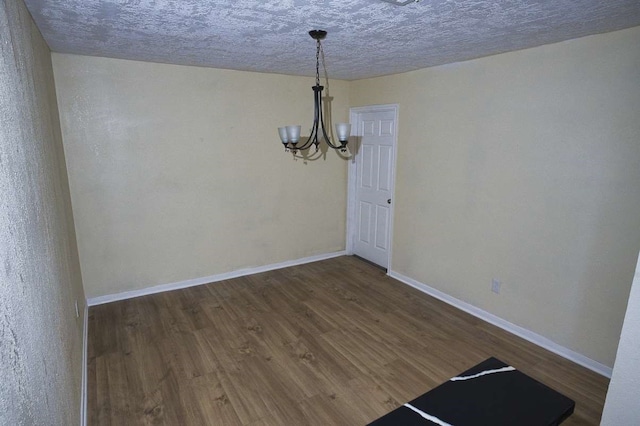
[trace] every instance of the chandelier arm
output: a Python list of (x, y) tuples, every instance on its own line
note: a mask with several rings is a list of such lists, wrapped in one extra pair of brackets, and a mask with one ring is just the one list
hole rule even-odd
[(296, 147), (293, 149), (298, 150), (305, 150), (311, 147), (312, 144), (313, 146), (313, 131), (311, 136), (309, 136), (309, 137), (302, 146)]
[(320, 90), (317, 94), (317, 98), (316, 102), (318, 103), (319, 107), (319, 132), (321, 129), (322, 133), (322, 138), (324, 138), (325, 142), (329, 143), (330, 145), (330, 141), (327, 135), (325, 128), (323, 115), (322, 104), (322, 94)]
[(314, 117), (312, 129), (311, 133), (309, 137), (302, 146), (295, 148), (298, 150), (305, 150), (309, 148), (314, 144), (318, 147), (318, 122), (320, 118), (321, 109), (321, 104), (318, 103), (318, 99), (322, 99), (319, 96), (322, 90), (322, 86), (317, 85), (312, 88), (314, 91)]
[(316, 146), (317, 151), (319, 146), (320, 126), (319, 126), (322, 121), (322, 106), (321, 95), (323, 87), (318, 84), (314, 88), (314, 121), (313, 126), (314, 140), (313, 142)]
[(322, 131), (322, 135), (327, 145), (333, 149), (337, 149), (341, 148), (341, 146), (337, 146), (332, 143), (326, 131), (324, 122), (323, 117), (322, 111), (320, 111), (320, 126)]
[[(318, 39), (317, 43), (316, 68), (316, 79), (319, 85), (320, 75), (319, 70), (320, 60), (322, 64), (325, 81), (327, 88), (327, 94), (329, 89), (329, 82), (328, 73), (326, 67), (324, 52), (322, 45)], [(323, 137), (325, 141), (329, 147), (335, 150), (344, 149), (344, 147), (342, 144), (338, 145), (333, 144), (325, 129), (325, 125), (323, 117), (322, 104), (321, 91), (318, 95), (318, 102), (320, 106), (320, 123)]]
[(312, 133), (302, 146), (294, 148), (297, 150), (305, 150), (310, 148), (313, 143), (313, 131)]

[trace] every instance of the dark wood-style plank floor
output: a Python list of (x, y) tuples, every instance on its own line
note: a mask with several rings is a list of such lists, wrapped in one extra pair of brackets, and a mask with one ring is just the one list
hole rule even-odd
[(88, 416), (90, 425), (363, 425), (493, 355), (575, 400), (577, 409), (566, 425), (598, 425), (609, 380), (385, 276), (385, 272), (354, 257), (343, 257), (186, 289), (92, 307), (89, 316)]

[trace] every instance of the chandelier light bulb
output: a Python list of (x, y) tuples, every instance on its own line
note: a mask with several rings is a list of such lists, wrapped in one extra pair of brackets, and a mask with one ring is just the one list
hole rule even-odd
[(338, 140), (344, 145), (346, 144), (350, 135), (351, 128), (351, 124), (349, 123), (338, 123), (335, 125), (337, 136), (338, 136)]
[(293, 125), (289, 126), (286, 126), (286, 131), (288, 139), (290, 143), (295, 144), (299, 142), (301, 130), (301, 126), (299, 125)]
[(282, 143), (286, 145), (289, 141), (288, 134), (287, 136), (287, 131), (286, 127), (279, 127), (278, 129), (279, 135), (281, 139)]

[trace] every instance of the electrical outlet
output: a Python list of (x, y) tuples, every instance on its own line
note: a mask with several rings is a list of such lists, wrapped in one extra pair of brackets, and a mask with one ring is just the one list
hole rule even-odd
[(75, 300), (75, 310), (76, 318), (79, 318), (80, 316), (78, 302), (78, 300)]
[(501, 287), (501, 283), (498, 279), (494, 278), (495, 279), (492, 279), (491, 287), (491, 291), (497, 294), (501, 293), (500, 292)]

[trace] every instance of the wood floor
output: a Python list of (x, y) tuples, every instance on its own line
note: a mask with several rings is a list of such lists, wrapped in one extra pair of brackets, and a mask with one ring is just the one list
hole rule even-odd
[(382, 270), (351, 256), (334, 259), (90, 308), (89, 320), (88, 411), (89, 425), (363, 425), (493, 355), (575, 400), (577, 410), (563, 425), (598, 425), (609, 380), (385, 276)]

